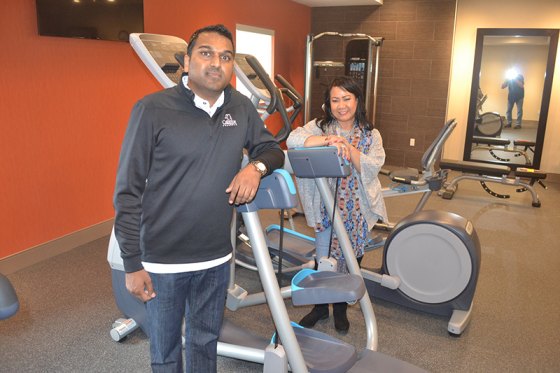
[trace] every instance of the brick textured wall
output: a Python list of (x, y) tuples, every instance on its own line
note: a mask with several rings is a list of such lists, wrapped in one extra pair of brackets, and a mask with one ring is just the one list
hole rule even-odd
[[(448, 90), (455, 6), (455, 0), (384, 0), (383, 6), (325, 7), (312, 9), (311, 32), (315, 35), (327, 31), (361, 33), (384, 38), (379, 66), (378, 96), (375, 123), (382, 135), (387, 156), (386, 164), (402, 167), (420, 167), (421, 156), (444, 124)], [(344, 68), (338, 67), (320, 68), (313, 69), (311, 112), (311, 117), (320, 116), (320, 107), (325, 87), (332, 76), (344, 74)], [(346, 39), (327, 36), (314, 41), (314, 61), (329, 60), (343, 62)], [(409, 145), (409, 138), (414, 138), (417, 143), (413, 148)]]

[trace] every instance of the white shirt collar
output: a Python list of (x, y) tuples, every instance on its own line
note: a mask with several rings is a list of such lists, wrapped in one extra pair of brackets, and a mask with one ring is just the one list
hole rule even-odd
[[(194, 97), (194, 103), (196, 107), (201, 109), (208, 113), (209, 116), (212, 117), (216, 111), (224, 102), (224, 92), (222, 91), (218, 99), (213, 106), (210, 106), (210, 103), (199, 96), (193, 91)], [(182, 82), (185, 87), (186, 88), (192, 91), (188, 85), (188, 76), (186, 75), (182, 77)]]

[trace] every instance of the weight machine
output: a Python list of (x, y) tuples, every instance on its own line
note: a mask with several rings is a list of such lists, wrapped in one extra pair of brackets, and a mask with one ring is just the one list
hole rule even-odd
[[(383, 42), (383, 37), (373, 37), (369, 35), (361, 33), (350, 33), (324, 32), (317, 35), (310, 34), (307, 36), (306, 53), (305, 85), (304, 100), (304, 120), (306, 124), (311, 118), (312, 76), (312, 71), (315, 66), (317, 74), (320, 67), (327, 68), (335, 67), (345, 68), (345, 75), (350, 76), (362, 83), (362, 87), (364, 94), (366, 108), (373, 119), (375, 118), (380, 49)], [(345, 62), (325, 61), (314, 61), (314, 42), (323, 37), (333, 37), (350, 38), (345, 50)]]

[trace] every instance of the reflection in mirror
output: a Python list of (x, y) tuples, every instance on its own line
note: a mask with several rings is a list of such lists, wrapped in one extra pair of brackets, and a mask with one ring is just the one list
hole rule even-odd
[(505, 164), (524, 167), (539, 168), (548, 111), (551, 86), (558, 39), (558, 30), (538, 29), (478, 29), (467, 131), (464, 154), (466, 160)]

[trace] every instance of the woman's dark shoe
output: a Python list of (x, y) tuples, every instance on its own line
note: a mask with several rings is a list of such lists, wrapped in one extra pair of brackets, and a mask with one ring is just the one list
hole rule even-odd
[(341, 303), (337, 303), (333, 304), (334, 325), (336, 330), (341, 333), (346, 333), (349, 329), (349, 322), (346, 313), (348, 304), (345, 302)]
[(302, 327), (311, 328), (318, 322), (316, 321), (327, 319), (329, 316), (329, 311), (328, 304), (319, 304), (315, 305), (311, 312), (304, 316), (299, 323)]

